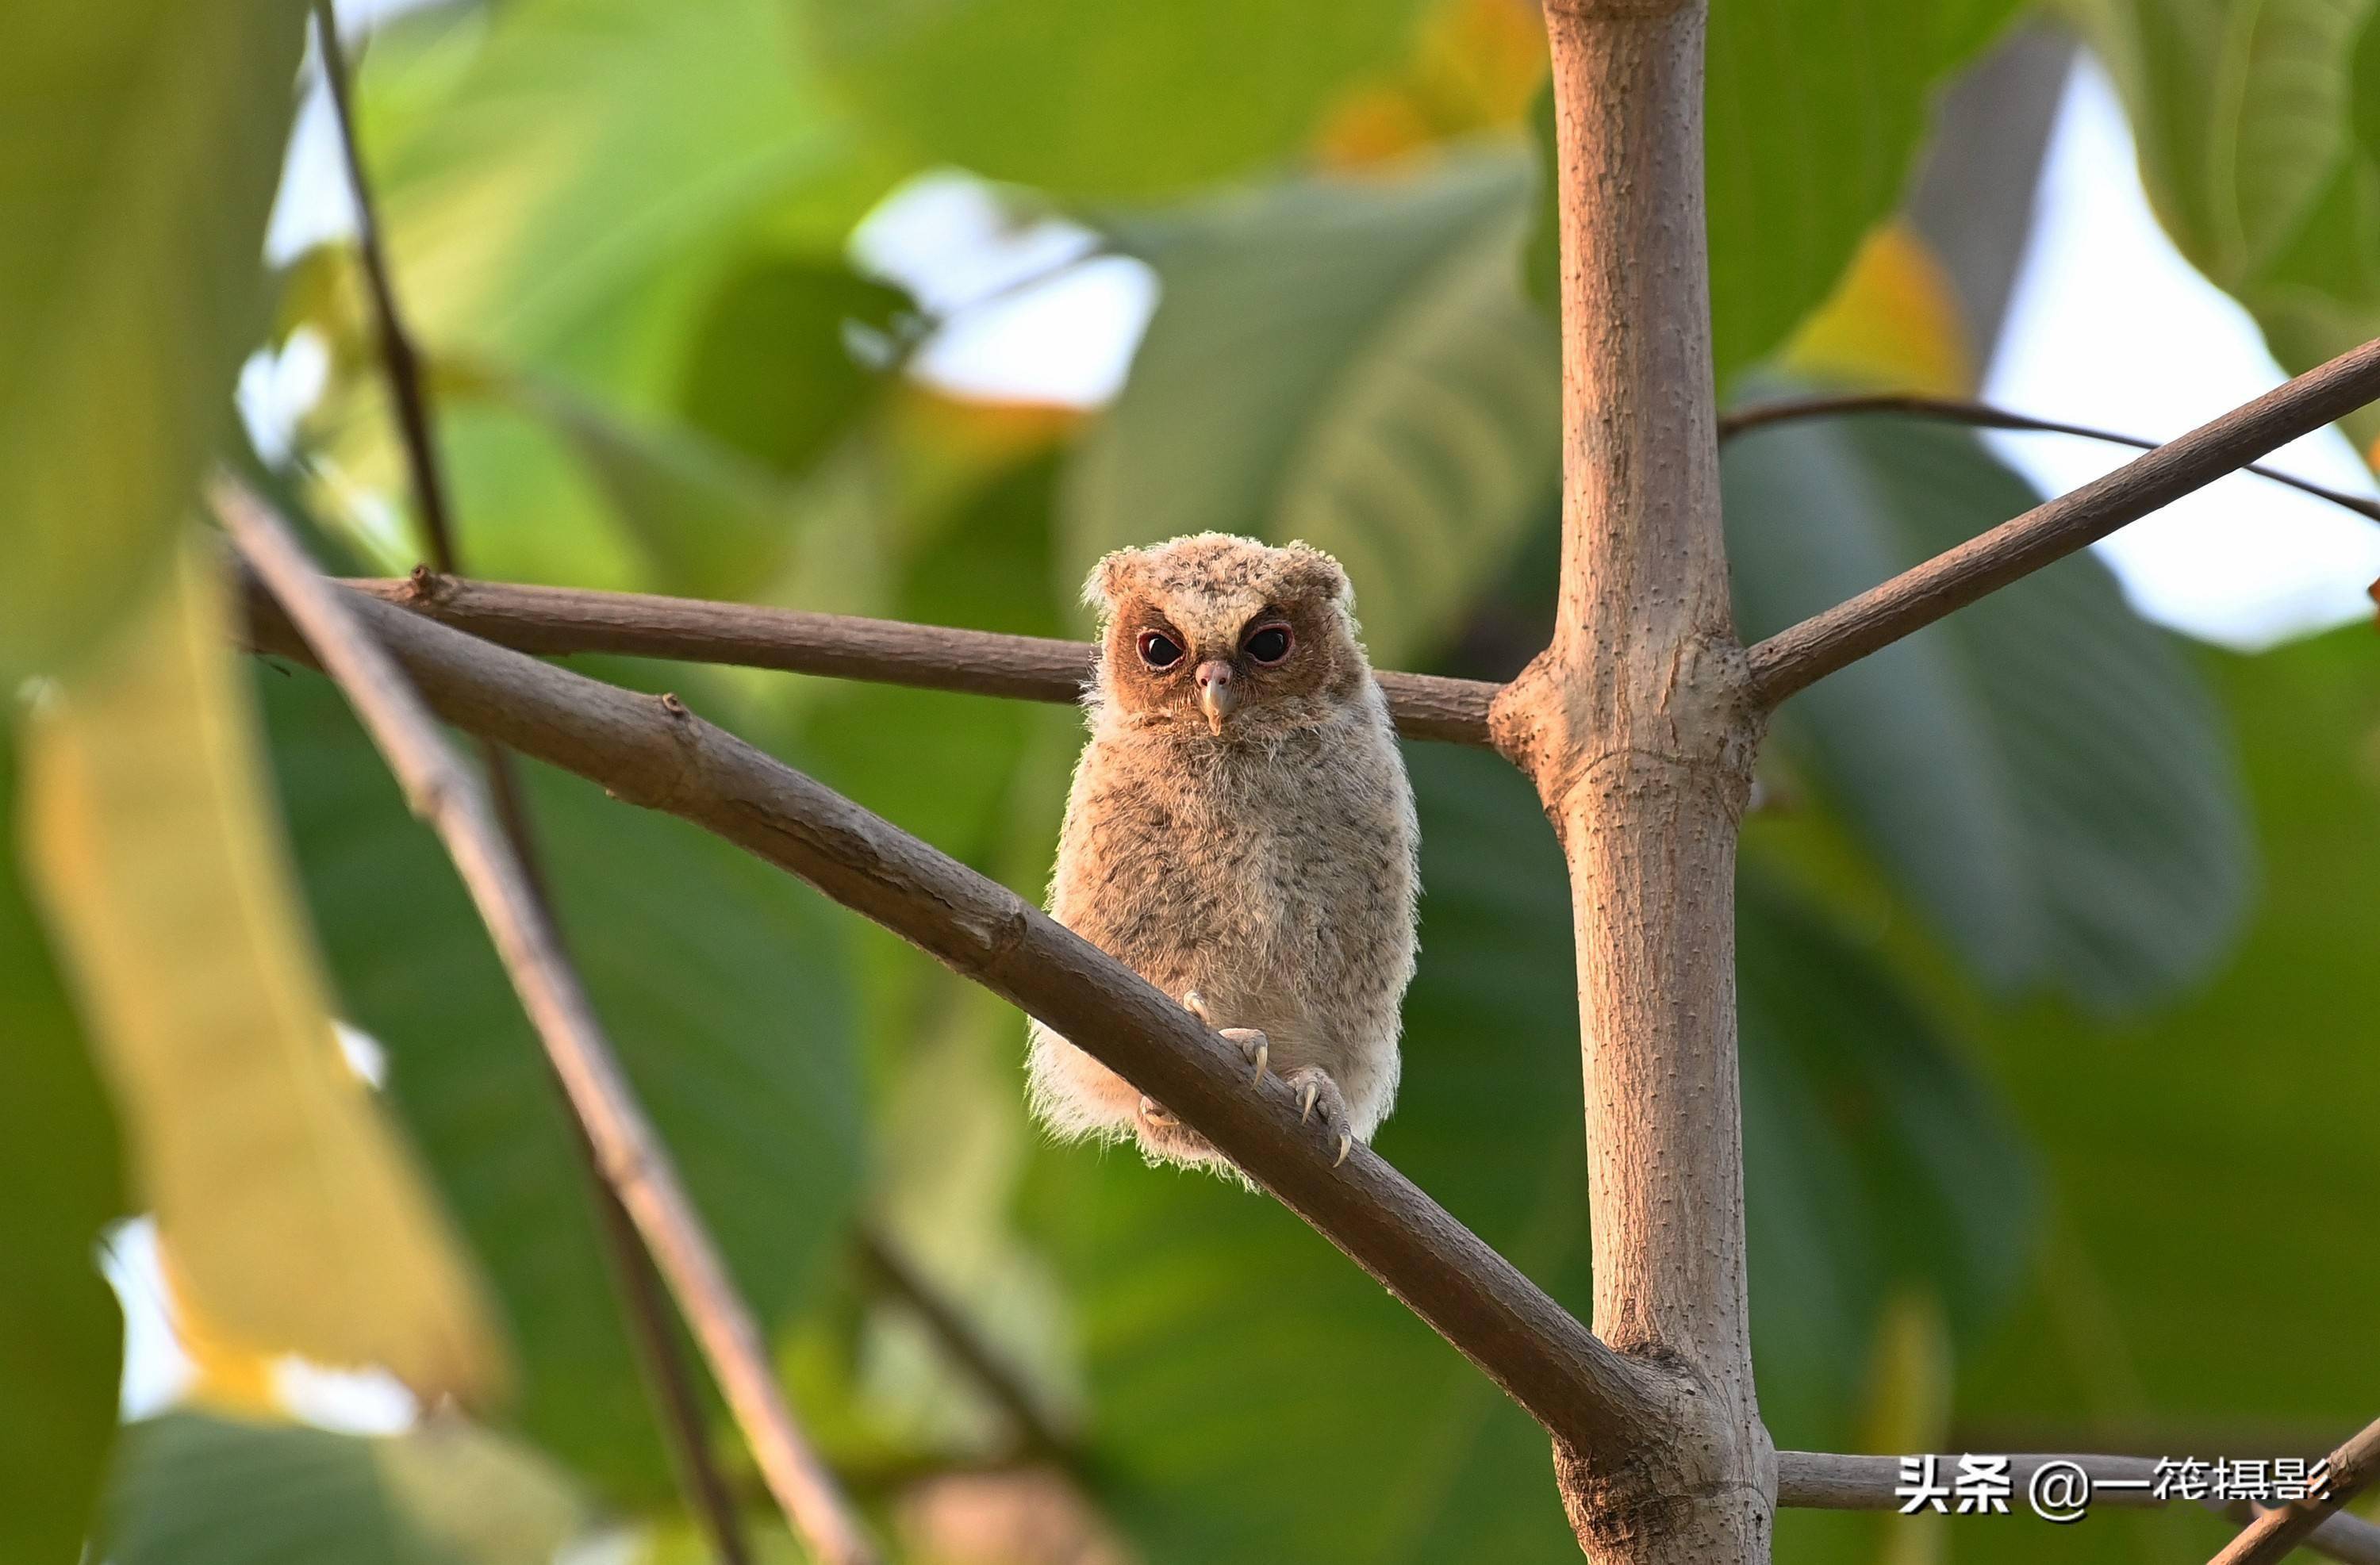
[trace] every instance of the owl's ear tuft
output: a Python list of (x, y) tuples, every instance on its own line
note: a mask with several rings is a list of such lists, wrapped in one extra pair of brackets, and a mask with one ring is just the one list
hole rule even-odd
[(1097, 563), (1087, 578), (1082, 592), (1083, 601), (1105, 619), (1138, 580), (1146, 564), (1146, 552), (1137, 548), (1111, 552)]
[(1281, 548), (1279, 553), (1284, 557), (1279, 589), (1283, 596), (1332, 602), (1343, 607), (1352, 607), (1352, 587), (1342, 567), (1331, 554), (1301, 541), (1293, 541)]

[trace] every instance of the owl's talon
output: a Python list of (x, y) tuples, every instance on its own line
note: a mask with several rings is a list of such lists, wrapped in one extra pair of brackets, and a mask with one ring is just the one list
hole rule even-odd
[(1348, 1106), (1337, 1083), (1324, 1068), (1302, 1065), (1285, 1074), (1282, 1079), (1299, 1101), (1301, 1124), (1318, 1123), (1326, 1134), (1326, 1145), (1333, 1146), (1332, 1168), (1342, 1166), (1352, 1153), (1354, 1138)]
[(1182, 1004), (1202, 1023), (1239, 1047), (1243, 1054), (1250, 1060), (1254, 1068), (1250, 1086), (1260, 1086), (1268, 1074), (1269, 1038), (1258, 1029), (1230, 1027), (1216, 1028), (1208, 1007), (1201, 992), (1194, 989), (1184, 992)]
[(1250, 1084), (1252, 1087), (1260, 1085), (1268, 1073), (1269, 1049), (1268, 1037), (1260, 1030), (1246, 1028), (1225, 1028), (1220, 1030), (1220, 1036), (1237, 1046), (1245, 1057), (1251, 1061), (1254, 1070)]
[(1145, 1095), (1140, 1098), (1139, 1112), (1141, 1117), (1152, 1125), (1168, 1128), (1177, 1125), (1178, 1121), (1149, 1097)]

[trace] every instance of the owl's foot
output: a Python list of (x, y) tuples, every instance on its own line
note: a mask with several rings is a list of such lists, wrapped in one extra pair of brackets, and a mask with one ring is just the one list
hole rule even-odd
[(1177, 1117), (1149, 1097), (1142, 1097), (1134, 1129), (1135, 1139), (1150, 1161), (1196, 1166), (1220, 1161), (1220, 1155), (1203, 1135), (1181, 1122)]
[(1337, 1134), (1337, 1154), (1332, 1166), (1342, 1165), (1352, 1151), (1353, 1140), (1350, 1116), (1342, 1093), (1332, 1077), (1319, 1066), (1305, 1066), (1288, 1072), (1282, 1079), (1295, 1096), (1301, 1110), (1301, 1124), (1319, 1119), (1324, 1128)]
[(1204, 1024), (1217, 1031), (1220, 1037), (1235, 1045), (1253, 1066), (1252, 1086), (1260, 1085), (1267, 1074), (1269, 1049), (1267, 1036), (1258, 1029), (1236, 1027), (1215, 1028), (1207, 1005), (1199, 991), (1193, 989), (1183, 995), (1183, 1004)]

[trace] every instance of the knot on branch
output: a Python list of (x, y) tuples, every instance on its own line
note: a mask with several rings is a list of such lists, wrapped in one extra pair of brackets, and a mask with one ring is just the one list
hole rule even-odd
[(1548, 814), (1560, 828), (1573, 795), (1590, 785), (1605, 791), (1710, 789), (1729, 818), (1739, 819), (1749, 800), (1752, 768), (1766, 718), (1751, 698), (1744, 649), (1730, 635), (1693, 635), (1660, 651), (1645, 647), (1613, 654), (1608, 648), (1554, 645), (1534, 661), (1497, 697), (1489, 710), (1489, 730), (1496, 747), (1533, 780)]
[(644, 731), (651, 737), (640, 747), (662, 764), (638, 768), (633, 787), (624, 787), (619, 781), (606, 780), (606, 790), (615, 797), (642, 807), (680, 815), (709, 795), (704, 753), (710, 727), (672, 692), (654, 697), (626, 697), (623, 704), (632, 709), (649, 703), (648, 711), (657, 709), (662, 721), (657, 727), (647, 721)]
[(1574, 1534), (1591, 1557), (1638, 1559), (1695, 1559), (1744, 1557), (1766, 1559), (1775, 1508), (1777, 1458), (1755, 1411), (1711, 1384), (1674, 1354), (1658, 1351), (1627, 1356), (1664, 1370), (1670, 1391), (1660, 1420), (1617, 1457), (1592, 1458), (1557, 1434), (1552, 1448), (1557, 1486)]
[(455, 577), (432, 569), (429, 564), (418, 564), (407, 576), (400, 601), (408, 605), (429, 605), (438, 603), (453, 596), (455, 586)]
[(1607, 1549), (1618, 1554), (1622, 1545), (1644, 1538), (1666, 1536), (1677, 1533), (1691, 1517), (1694, 1496), (1682, 1491), (1664, 1492), (1647, 1460), (1638, 1456), (1619, 1463), (1597, 1463), (1557, 1437), (1552, 1449), (1557, 1486), (1573, 1532), (1583, 1544), (1599, 1553)]

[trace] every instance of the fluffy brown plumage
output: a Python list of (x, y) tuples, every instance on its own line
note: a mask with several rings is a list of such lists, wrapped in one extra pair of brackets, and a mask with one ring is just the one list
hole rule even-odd
[[(1090, 734), (1074, 776), (1050, 897), (1052, 916), (1188, 1005), (1241, 1047), (1257, 1071), (1275, 1071), (1340, 1134), (1367, 1139), (1390, 1109), (1399, 1075), (1400, 1003), (1415, 962), (1416, 831), (1413, 801), (1386, 704), (1357, 637), (1348, 579), (1331, 556), (1300, 543), (1280, 548), (1211, 532), (1106, 556), (1090, 576), (1085, 597), (1101, 614), (1100, 652), (1087, 703)], [(1211, 1146), (1087, 1055), (1037, 1024), (1027, 1062), (1033, 1107), (1061, 1136), (1135, 1137), (1151, 1160), (1206, 1164), (1220, 1158)]]

